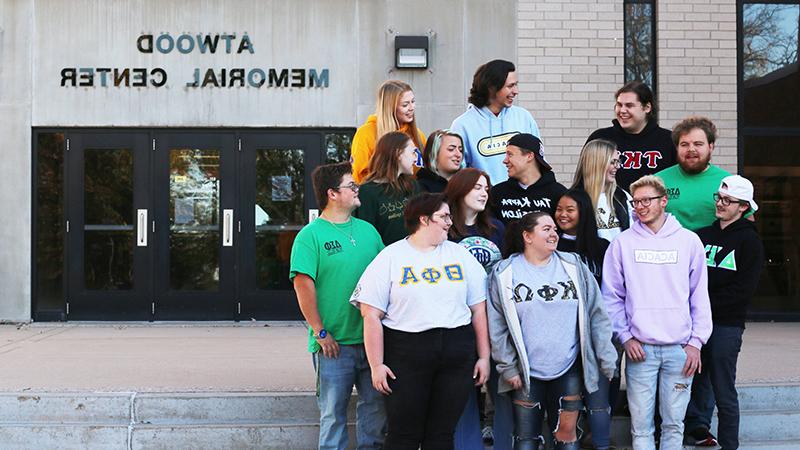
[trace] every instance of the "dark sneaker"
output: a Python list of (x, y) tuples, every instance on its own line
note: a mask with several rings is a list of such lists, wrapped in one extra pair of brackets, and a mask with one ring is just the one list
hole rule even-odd
[(485, 447), (486, 446), (492, 446), (494, 442), (493, 439), (493, 430), (491, 426), (485, 426), (482, 430), (482, 441)]
[(714, 447), (719, 446), (716, 437), (707, 429), (703, 427), (698, 427), (690, 432), (689, 436), (691, 440), (690, 444), (699, 447)]

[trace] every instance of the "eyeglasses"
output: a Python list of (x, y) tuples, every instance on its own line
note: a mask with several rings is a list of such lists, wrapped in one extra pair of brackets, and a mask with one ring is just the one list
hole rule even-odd
[(347, 188), (351, 190), (355, 193), (358, 193), (360, 189), (360, 185), (354, 182), (351, 182), (345, 185), (335, 187), (334, 189), (338, 190), (343, 188)]
[(659, 199), (663, 197), (664, 196), (656, 196), (652, 197), (648, 197), (640, 199), (634, 199), (629, 201), (630, 205), (635, 208), (639, 206), (640, 205), (644, 207), (646, 207), (650, 206), (652, 200)]
[(614, 159), (610, 161), (610, 164), (614, 166), (616, 168), (621, 168), (622, 166), (622, 164), (620, 160), (618, 159)]
[(438, 214), (440, 215), (434, 214), (433, 213), (432, 218), (440, 217), (443, 222), (446, 223), (451, 223), (452, 225), (452, 215), (448, 213), (449, 214)]
[(743, 204), (748, 203), (743, 201), (729, 197), (724, 197), (719, 194), (720, 193), (715, 193), (714, 192), (713, 197), (715, 203), (720, 202), (721, 202), (723, 206), (728, 206), (732, 203)]

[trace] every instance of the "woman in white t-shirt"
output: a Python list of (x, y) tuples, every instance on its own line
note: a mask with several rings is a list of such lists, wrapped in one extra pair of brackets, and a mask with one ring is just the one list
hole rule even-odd
[(386, 397), (388, 431), (384, 448), (452, 448), (454, 429), (474, 385), (484, 383), (489, 375), (489, 346), (486, 312), (486, 274), (481, 264), (462, 246), (446, 239), (452, 220), (444, 195), (425, 193), (410, 199), (404, 210), (404, 220), (410, 236), (386, 247), (365, 270), (350, 300), (353, 305), (360, 308), (364, 321), (365, 348), (372, 373), (373, 386)]
[(594, 207), (599, 237), (611, 242), (616, 236), (629, 227), (633, 216), (632, 208), (627, 207), (632, 196), (617, 185), (616, 174), (620, 166), (620, 154), (613, 142), (601, 139), (596, 139), (586, 143), (581, 151), (575, 173), (572, 188), (581, 189), (588, 193)]

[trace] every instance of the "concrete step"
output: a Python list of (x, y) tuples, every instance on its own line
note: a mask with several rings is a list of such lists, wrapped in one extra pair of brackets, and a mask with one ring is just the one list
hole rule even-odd
[(800, 410), (800, 386), (796, 385), (747, 385), (738, 387), (739, 396), (740, 410), (744, 411), (755, 410)]
[[(170, 450), (181, 448), (197, 450), (236, 449), (312, 450), (317, 448), (319, 431), (318, 422), (313, 423), (226, 425), (208, 425), (158, 426), (148, 425), (135, 427), (131, 441), (131, 449), (157, 449)], [(349, 434), (353, 438), (355, 430), (350, 426)]]
[[(159, 425), (163, 424), (187, 425), (240, 423), (294, 423), (317, 422), (320, 416), (314, 393), (175, 393), (173, 394), (138, 394), (133, 401), (136, 423)], [(351, 409), (354, 409), (354, 402), (351, 402)]]
[[(25, 450), (60, 449), (58, 450), (85, 449), (111, 450), (116, 449), (195, 449), (200, 450), (233, 449), (259, 449), (278, 450), (295, 449), (300, 450), (316, 448), (319, 429), (317, 422), (302, 424), (297, 423), (285, 424), (219, 424), (158, 426), (154, 425), (114, 426), (104, 424), (14, 425), (0, 424), (0, 440), (3, 449)], [(354, 429), (349, 433), (354, 436)]]
[[(748, 442), (741, 443), (739, 450), (800, 450), (800, 441), (796, 440), (792, 441), (777, 441), (772, 441), (756, 443)], [(701, 450), (699, 447), (687, 447), (687, 449), (694, 449)]]
[[(796, 410), (780, 410), (778, 411), (742, 411), (740, 417), (740, 439), (744, 441), (759, 442), (777, 440), (796, 440), (800, 441), (800, 411)], [(716, 430), (717, 422), (716, 415), (712, 421), (712, 429)]]
[[(785, 446), (775, 448), (793, 448), (785, 445), (798, 445), (797, 449), (800, 450), (800, 411), (796, 410), (764, 411), (750, 411), (741, 411), (740, 422), (740, 437), (743, 449), (745, 445), (763, 445), (775, 442)], [(612, 428), (611, 435), (618, 446), (631, 446), (630, 425), (630, 417), (614, 417), (612, 421)], [(717, 421), (716, 414), (712, 420), (712, 432), (716, 434)], [(768, 444), (766, 448), (772, 448)]]
[(119, 425), (115, 426), (101, 423), (91, 425), (85, 424), (14, 424), (2, 423), (0, 427), (0, 442), (3, 449), (24, 450), (56, 449), (63, 450), (77, 450), (81, 449), (94, 450), (128, 449), (129, 433), (128, 426)]
[[(14, 449), (82, 448), (125, 449), (195, 448), (199, 449), (236, 448), (298, 449), (315, 448), (318, 434), (318, 411), (314, 393), (271, 393), (267, 392), (195, 393), (42, 393), (0, 393), (0, 447)], [(800, 386), (746, 386), (739, 389), (742, 408), (741, 432), (743, 449), (763, 450), (768, 448), (777, 450), (800, 449)], [(630, 446), (630, 418), (616, 417), (612, 423), (612, 435), (619, 447)], [(351, 420), (353, 412), (355, 402), (351, 402)]]

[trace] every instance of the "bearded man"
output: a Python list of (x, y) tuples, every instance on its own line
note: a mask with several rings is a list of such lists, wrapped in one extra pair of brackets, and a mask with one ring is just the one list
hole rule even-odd
[(711, 157), (715, 147), (717, 128), (707, 117), (691, 116), (676, 124), (672, 131), (672, 138), (677, 150), (678, 164), (656, 173), (664, 182), (669, 197), (666, 211), (673, 215), (684, 228), (694, 231), (710, 225), (716, 218), (716, 209), (713, 197), (723, 179), (731, 174), (723, 169), (710, 163)]

